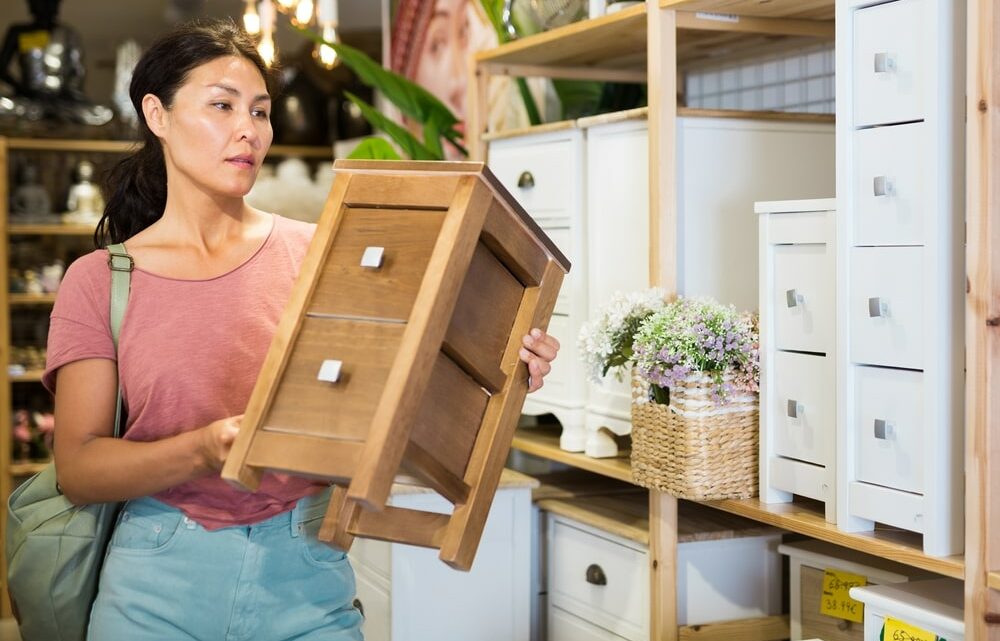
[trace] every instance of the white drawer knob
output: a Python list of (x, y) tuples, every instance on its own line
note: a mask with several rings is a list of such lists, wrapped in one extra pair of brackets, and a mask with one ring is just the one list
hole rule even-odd
[(883, 440), (887, 440), (894, 436), (894, 425), (891, 423), (883, 419), (874, 419), (874, 435), (876, 439)]
[(874, 54), (874, 69), (875, 73), (885, 73), (894, 72), (896, 69), (896, 59), (894, 55), (886, 52), (880, 52)]
[(894, 195), (894, 185), (891, 179), (886, 176), (875, 176), (873, 179), (873, 192), (875, 197), (891, 196)]
[(872, 297), (868, 299), (868, 312), (870, 317), (874, 318), (883, 317), (887, 317), (889, 314), (888, 306), (887, 302), (879, 297)]
[(360, 264), (362, 268), (378, 269), (382, 266), (384, 253), (384, 247), (368, 246), (364, 251)]
[(804, 405), (795, 400), (789, 399), (787, 402), (787, 416), (791, 418), (799, 418), (804, 411)]
[(795, 289), (786, 290), (786, 304), (788, 308), (793, 308), (804, 303), (804, 296)]
[(317, 376), (318, 380), (331, 383), (337, 383), (340, 377), (342, 366), (342, 361), (338, 360), (324, 360)]

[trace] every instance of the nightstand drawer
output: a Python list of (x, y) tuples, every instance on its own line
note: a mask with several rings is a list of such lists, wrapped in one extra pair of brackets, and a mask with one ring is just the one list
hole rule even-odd
[(827, 354), (833, 352), (835, 337), (834, 331), (835, 281), (833, 270), (833, 260), (834, 246), (826, 244), (777, 245), (773, 249), (773, 282), (771, 307), (773, 311), (775, 345), (776, 349), (815, 352)]
[(595, 531), (578, 527), (555, 516), (550, 521), (550, 554), (549, 597), (550, 608), (558, 607), (602, 628), (629, 639), (646, 639), (649, 614), (649, 579), (647, 553), (643, 548), (599, 535)]
[(850, 302), (850, 353), (854, 363), (916, 369), (923, 369), (924, 358), (925, 322), (923, 273), (923, 247), (879, 247), (875, 248), (853, 248), (852, 253)]
[(773, 429), (774, 451), (778, 455), (815, 464), (826, 465), (832, 464), (836, 447), (835, 432), (836, 421), (835, 404), (835, 390), (836, 372), (832, 357), (809, 355), (778, 351), (773, 354), (773, 389), (769, 395), (770, 403), (770, 423)]
[(542, 141), (535, 139), (507, 139), (490, 142), (488, 165), (495, 175), (532, 217), (539, 221), (554, 217), (575, 217), (574, 200), (580, 192), (573, 189), (579, 185), (577, 170), (581, 167), (577, 159), (583, 157), (579, 139), (567, 137), (559, 139)]
[(854, 125), (859, 127), (924, 119), (923, 87), (930, 58), (934, 51), (926, 42), (922, 11), (923, 0), (899, 0), (857, 10), (854, 14), (853, 90), (854, 98)]
[(909, 492), (920, 493), (924, 491), (924, 394), (923, 373), (876, 367), (855, 367), (855, 388), (856, 400), (853, 426), (857, 451), (857, 479), (865, 482)]
[(863, 641), (864, 635), (864, 628), (863, 623), (857, 623), (845, 619), (835, 618), (821, 613), (822, 587), (825, 571), (821, 569), (805, 566), (800, 566), (800, 594), (801, 638), (806, 639), (818, 638), (824, 641)]
[(624, 637), (612, 633), (558, 608), (550, 608), (548, 627), (548, 641), (626, 641)]
[(934, 203), (927, 195), (927, 186), (931, 183), (926, 173), (927, 154), (923, 152), (924, 135), (929, 125), (925, 122), (861, 130), (854, 133), (855, 157), (853, 183), (855, 196), (854, 245), (923, 245), (924, 240), (925, 219), (934, 209)]

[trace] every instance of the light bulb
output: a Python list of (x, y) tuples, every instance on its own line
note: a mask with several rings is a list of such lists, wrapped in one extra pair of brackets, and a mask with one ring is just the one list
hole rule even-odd
[(298, 0), (276, 0), (277, 6), (278, 9), (284, 12), (294, 12)]
[[(340, 62), (339, 56), (333, 48), (324, 44), (317, 44), (314, 50), (314, 56), (322, 67), (329, 69), (336, 67)], [(322, 30), (322, 37), (324, 41), (339, 44), (339, 38), (335, 24), (326, 24)]]
[(269, 33), (266, 33), (262, 39), (258, 46), (258, 52), (266, 65), (271, 66), (275, 59), (276, 53), (273, 39)]
[(256, 35), (260, 33), (260, 17), (257, 12), (254, 0), (248, 0), (243, 18), (244, 27), (247, 33), (252, 35)]
[(312, 20), (314, 5), (312, 0), (300, 0), (296, 8), (292, 21), (296, 26), (307, 26)]

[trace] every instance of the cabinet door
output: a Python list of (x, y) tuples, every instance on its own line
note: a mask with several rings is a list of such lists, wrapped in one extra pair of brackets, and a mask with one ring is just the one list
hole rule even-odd
[(923, 35), (926, 31), (922, 18), (924, 0), (900, 0), (857, 10), (854, 14), (854, 47), (853, 64), (855, 120), (856, 127), (919, 120), (924, 118), (923, 91), (924, 81), (934, 50)]
[(835, 369), (832, 357), (778, 351), (774, 355), (773, 393), (769, 394), (769, 407), (762, 409), (769, 413), (774, 441), (774, 450), (777, 455), (820, 465), (832, 465), (836, 449), (835, 430), (836, 421), (835, 406)]
[(830, 244), (811, 244), (779, 245), (773, 247), (773, 284), (771, 302), (773, 313), (775, 347), (779, 349), (828, 354), (832, 354), (835, 340), (834, 323), (835, 313), (835, 279), (833, 271), (833, 248)]

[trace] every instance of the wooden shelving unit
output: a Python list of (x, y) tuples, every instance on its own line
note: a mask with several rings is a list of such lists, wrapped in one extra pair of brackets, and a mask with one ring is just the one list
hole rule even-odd
[(631, 468), (627, 454), (616, 458), (604, 459), (593, 458), (580, 454), (565, 451), (559, 448), (559, 431), (545, 428), (529, 428), (518, 430), (513, 440), (512, 447), (522, 452), (575, 467), (608, 477), (631, 483), (632, 479)]
[(39, 382), (42, 380), (43, 370), (28, 370), (22, 374), (8, 375), (8, 380), (11, 382), (17, 382), (21, 383), (26, 382)]
[(12, 236), (28, 236), (32, 235), (45, 236), (81, 236), (88, 237), (94, 235), (95, 227), (86, 225), (56, 224), (49, 225), (47, 224), (12, 224), (8, 226), (8, 234)]
[(8, 303), (12, 306), (52, 305), (55, 302), (56, 294), (52, 293), (37, 294), (15, 293), (10, 293), (8, 297)]
[(48, 461), (33, 461), (31, 462), (20, 462), (12, 463), (9, 468), (9, 472), (12, 477), (27, 477), (38, 473), (44, 469), (48, 464)]

